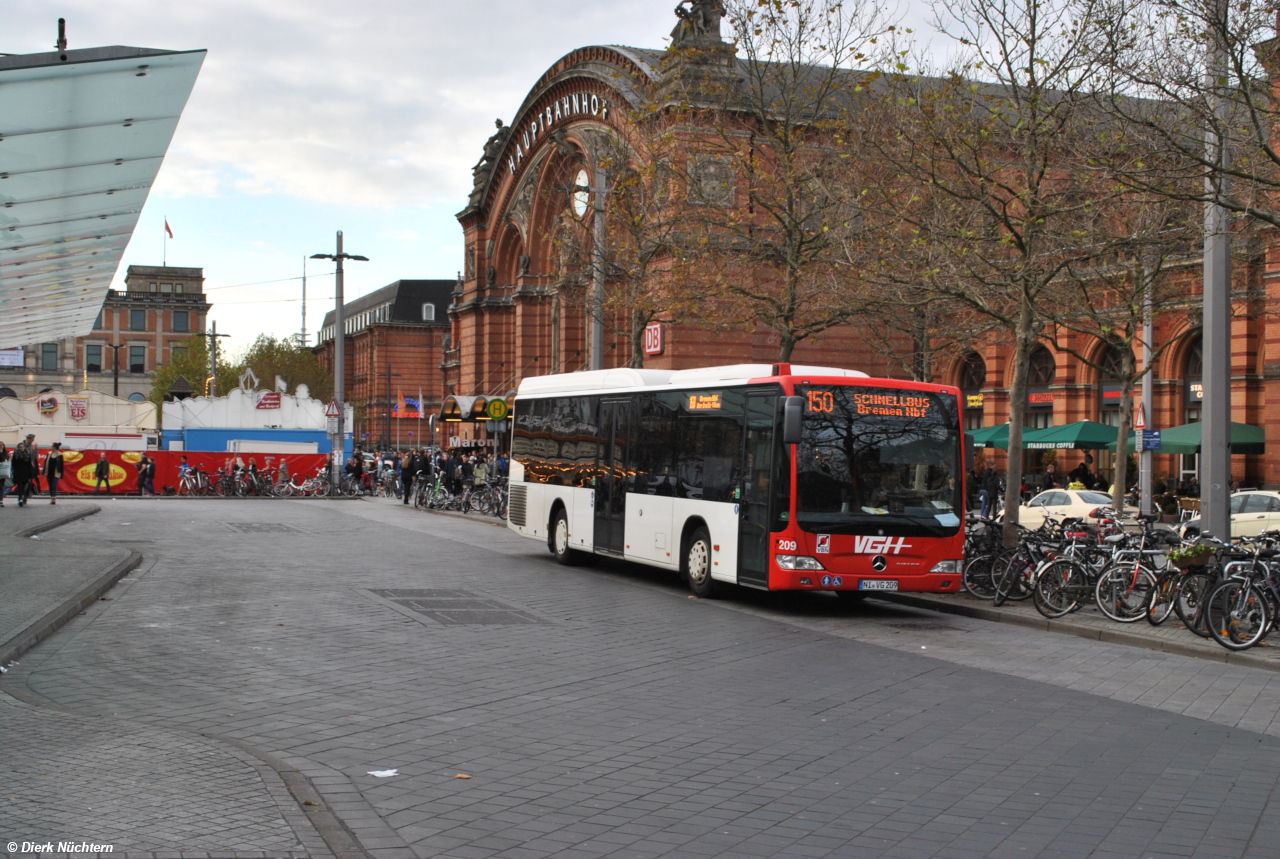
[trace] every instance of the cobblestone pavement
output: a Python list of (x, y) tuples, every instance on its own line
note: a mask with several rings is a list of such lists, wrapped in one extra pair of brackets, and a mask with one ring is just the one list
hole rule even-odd
[[(237, 742), (300, 769), (373, 857), (800, 856), (1273, 856), (1280, 841), (1277, 674), (874, 602), (849, 610), (822, 595), (733, 594), (722, 600), (694, 600), (666, 574), (620, 563), (561, 569), (539, 545), (488, 524), (422, 514), (389, 502), (333, 504), (139, 501), (55, 531), (59, 540), (145, 539), (149, 565), (28, 657), (0, 685), (87, 717), (110, 717), (142, 732), (165, 731)], [(95, 764), (108, 767), (116, 756), (103, 749)]]
[(21, 531), (46, 524), (75, 512), (84, 512), (92, 505), (84, 500), (60, 505), (37, 505), (34, 501), (25, 508), (18, 508), (11, 498), (0, 513), (0, 645), (11, 640), (31, 624), (87, 585), (114, 564), (128, 557), (129, 551), (124, 546), (99, 540), (91, 543), (56, 540), (48, 533), (32, 538), (15, 536)]

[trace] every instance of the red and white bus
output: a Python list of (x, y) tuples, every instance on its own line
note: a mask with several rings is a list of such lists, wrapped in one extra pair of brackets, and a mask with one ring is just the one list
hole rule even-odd
[(958, 388), (869, 377), (857, 371), (812, 366), (747, 364), (678, 371), (618, 369), (526, 378), (515, 396), (510, 477), (509, 527), (521, 535), (543, 541), (562, 564), (602, 554), (680, 572), (695, 594), (708, 595), (719, 581), (770, 590), (817, 589), (855, 598), (876, 591), (959, 591), (963, 552), (965, 443)]

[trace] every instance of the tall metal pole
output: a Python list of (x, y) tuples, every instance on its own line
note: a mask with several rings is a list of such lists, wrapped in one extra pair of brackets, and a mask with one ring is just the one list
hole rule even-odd
[[(1227, 210), (1219, 201), (1229, 193), (1229, 179), (1226, 172), (1230, 165), (1229, 146), (1214, 127), (1206, 129), (1206, 157), (1217, 169), (1206, 178), (1206, 189), (1214, 200), (1205, 207), (1204, 288), (1204, 353), (1201, 464), (1201, 501), (1202, 531), (1228, 540), (1231, 536), (1229, 511), (1231, 391), (1231, 345), (1230, 328), (1231, 295), (1230, 224)], [(1224, 43), (1228, 11), (1226, 0), (1218, 0), (1209, 34), (1209, 51), (1205, 80), (1215, 104), (1215, 114), (1219, 127), (1225, 129), (1229, 105), (1218, 91), (1227, 75), (1227, 47)]]
[(342, 468), (345, 458), (345, 437), (344, 426), (345, 410), (344, 369), (345, 347), (343, 243), (343, 231), (337, 231), (336, 238), (335, 314), (334, 397), (338, 405), (337, 434), (333, 442), (333, 475), (332, 486), (336, 489), (341, 486)]
[(386, 448), (390, 446), (391, 442), (391, 413), (392, 409), (390, 388), (391, 380), (391, 366), (388, 362), (386, 373), (386, 402), (384, 442), (382, 447)]
[(592, 318), (590, 360), (590, 369), (595, 370), (603, 370), (604, 358), (604, 309), (604, 250), (606, 238), (605, 229), (605, 171), (597, 166), (594, 175), (593, 269), (591, 312)]
[[(1152, 357), (1153, 351), (1153, 317), (1154, 313), (1152, 287), (1152, 277), (1148, 266), (1143, 265), (1144, 287), (1143, 361), (1146, 371), (1142, 379), (1142, 410), (1147, 428), (1154, 428), (1154, 397)], [(1153, 509), (1153, 451), (1144, 448), (1140, 456), (1140, 481), (1141, 509), (1144, 514), (1150, 514)]]
[(301, 322), (300, 345), (304, 349), (307, 345), (306, 312), (306, 267), (307, 257), (303, 255), (302, 291), (301, 312)]
[(210, 337), (211, 343), (210, 353), (211, 359), (212, 394), (213, 398), (218, 396), (217, 375), (218, 339), (216, 328), (216, 321), (211, 321), (211, 333)]

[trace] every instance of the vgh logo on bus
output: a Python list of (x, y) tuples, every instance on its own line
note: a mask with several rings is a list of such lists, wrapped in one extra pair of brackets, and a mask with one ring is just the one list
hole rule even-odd
[(855, 553), (862, 554), (899, 554), (902, 549), (910, 548), (904, 537), (857, 536), (855, 540)]

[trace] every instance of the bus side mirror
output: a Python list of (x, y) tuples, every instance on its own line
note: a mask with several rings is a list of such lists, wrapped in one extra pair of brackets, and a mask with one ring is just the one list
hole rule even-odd
[(791, 445), (797, 444), (801, 441), (803, 416), (805, 401), (803, 397), (791, 396), (783, 398), (783, 443)]
[(963, 439), (963, 445), (965, 468), (966, 471), (973, 471), (976, 455), (976, 446), (971, 434), (965, 432), (962, 437)]

